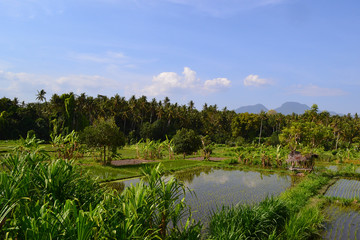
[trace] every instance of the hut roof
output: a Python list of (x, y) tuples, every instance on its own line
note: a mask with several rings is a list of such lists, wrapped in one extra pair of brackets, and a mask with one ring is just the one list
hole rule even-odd
[(288, 159), (286, 161), (289, 163), (302, 163), (307, 161), (311, 161), (313, 157), (318, 157), (318, 155), (314, 154), (308, 154), (304, 156), (300, 152), (296, 151), (292, 151), (288, 156)]
[(305, 162), (309, 159), (307, 157), (302, 155), (300, 152), (296, 151), (290, 151), (292, 152), (288, 155), (288, 159), (286, 161), (289, 163), (298, 163)]

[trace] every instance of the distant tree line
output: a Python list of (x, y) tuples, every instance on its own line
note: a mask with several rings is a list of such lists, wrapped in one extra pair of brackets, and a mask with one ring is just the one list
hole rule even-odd
[(84, 93), (77, 95), (71, 92), (60, 95), (54, 93), (47, 102), (45, 90), (37, 92), (37, 103), (20, 103), (16, 98), (12, 100), (4, 97), (0, 99), (0, 139), (17, 139), (21, 136), (25, 138), (29, 131), (34, 131), (37, 137), (48, 141), (51, 135), (67, 134), (73, 131), (81, 132), (87, 127), (93, 125), (99, 119), (113, 119), (120, 130), (126, 137), (128, 143), (135, 143), (141, 139), (163, 140), (173, 137), (179, 129), (191, 129), (198, 135), (209, 137), (212, 142), (226, 144), (258, 143), (272, 145), (282, 144), (294, 148), (300, 144), (312, 147), (323, 147), (327, 149), (347, 148), (360, 142), (360, 121), (358, 115), (331, 116), (327, 111), (319, 112), (316, 104), (309, 110), (302, 114), (283, 115), (272, 110), (258, 114), (244, 113), (237, 114), (225, 108), (220, 110), (217, 106), (204, 104), (201, 110), (196, 109), (192, 100), (186, 105), (180, 105), (176, 103), (171, 103), (168, 97), (159, 101), (154, 98), (149, 101), (146, 96), (125, 98), (118, 95), (111, 97), (100, 95), (96, 97), (88, 96)]

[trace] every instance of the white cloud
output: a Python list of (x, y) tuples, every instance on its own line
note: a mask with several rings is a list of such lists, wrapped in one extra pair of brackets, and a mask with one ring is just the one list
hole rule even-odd
[[(89, 95), (94, 96), (98, 94), (111, 95), (117, 93), (129, 96), (135, 94), (151, 96), (155, 97), (160, 96), (169, 96), (178, 95), (185, 96), (189, 94), (207, 94), (223, 90), (230, 87), (230, 80), (223, 78), (217, 78), (210, 80), (203, 81), (198, 78), (196, 72), (186, 66), (181, 74), (173, 72), (163, 72), (153, 77), (151, 84), (147, 86), (142, 83), (148, 81), (149, 77), (142, 75), (124, 72), (120, 75), (114, 75), (115, 77), (109, 78), (98, 75), (70, 74), (61, 76), (55, 76), (0, 70), (0, 97), (7, 97), (12, 98), (16, 96), (21, 100), (29, 102), (35, 101), (35, 97), (37, 90), (45, 89), (49, 96), (54, 93), (61, 94), (67, 92), (72, 92), (79, 94), (84, 92)], [(128, 82), (130, 79), (131, 83)]]
[(97, 75), (70, 75), (58, 77), (36, 74), (22, 73), (6, 72), (0, 70), (0, 96), (12, 97), (16, 96), (27, 101), (34, 101), (36, 90), (44, 89), (49, 93), (56, 93), (73, 92), (78, 94), (85, 92), (90, 95), (95, 95), (107, 92), (113, 92), (117, 89), (121, 90), (123, 86), (117, 81)]
[(207, 80), (203, 82), (196, 76), (196, 72), (192, 70), (188, 67), (184, 67), (184, 70), (181, 75), (174, 72), (163, 72), (158, 75), (153, 77), (152, 84), (140, 90), (140, 94), (151, 96), (157, 96), (168, 95), (172, 93), (178, 93), (183, 90), (200, 93), (208, 93), (213, 92), (229, 87), (231, 82), (225, 78), (218, 78), (211, 80)]
[(257, 75), (250, 74), (243, 81), (245, 86), (253, 86), (258, 87), (266, 85), (270, 85), (271, 83), (271, 81), (267, 79), (258, 78), (260, 77)]
[(210, 91), (216, 91), (220, 89), (230, 87), (231, 81), (226, 78), (216, 78), (212, 80), (206, 80), (204, 84), (204, 88)]
[(342, 96), (347, 94), (348, 93), (340, 89), (332, 88), (325, 88), (310, 84), (310, 85), (305, 86), (301, 85), (294, 86), (291, 92), (297, 94), (304, 96), (318, 97), (325, 96)]

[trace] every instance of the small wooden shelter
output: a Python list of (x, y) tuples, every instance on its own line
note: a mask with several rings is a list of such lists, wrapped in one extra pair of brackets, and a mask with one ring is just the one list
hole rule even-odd
[(289, 167), (289, 170), (295, 170), (312, 171), (315, 164), (315, 159), (319, 156), (315, 154), (309, 154), (303, 155), (299, 152), (294, 150), (288, 155), (288, 159), (285, 161), (289, 164), (291, 164), (291, 167)]

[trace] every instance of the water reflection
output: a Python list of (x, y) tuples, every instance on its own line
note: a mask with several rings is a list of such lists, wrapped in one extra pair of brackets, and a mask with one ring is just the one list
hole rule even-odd
[[(260, 172), (223, 169), (205, 168), (203, 167), (175, 173), (174, 176), (185, 183), (188, 188), (193, 190), (194, 194), (187, 193), (186, 197), (186, 201), (192, 210), (192, 215), (195, 220), (201, 220), (206, 226), (209, 220), (210, 213), (223, 206), (230, 206), (238, 204), (253, 204), (261, 201), (268, 196), (276, 196), (297, 182), (299, 178), (267, 172), (260, 173)], [(131, 184), (136, 184), (141, 179), (132, 179), (130, 180), (114, 182), (111, 185), (120, 191)], [(164, 178), (169, 178), (172, 176), (167, 176)]]
[(350, 207), (343, 207), (335, 205), (330, 205), (324, 209), (325, 214), (326, 216), (326, 220), (324, 226), (324, 230), (322, 238), (331, 240), (340, 239), (356, 239), (360, 240), (360, 214), (357, 209), (354, 209)]
[(343, 165), (321, 165), (316, 168), (318, 170), (323, 170), (323, 169), (335, 172), (340, 172), (344, 171), (345, 172), (356, 173), (360, 173), (360, 168), (359, 166), (350, 164), (350, 165), (345, 164)]
[(208, 174), (212, 172), (212, 167), (196, 167), (198, 168), (189, 169), (181, 171), (179, 171), (173, 174), (173, 176), (174, 176), (181, 181), (188, 183), (190, 183), (195, 179), (193, 178), (198, 177), (202, 174)]
[(104, 185), (113, 189), (119, 192), (120, 194), (127, 186), (128, 188), (131, 184), (135, 185), (140, 182), (141, 178), (135, 178), (133, 179), (123, 180), (115, 181), (104, 183), (103, 183)]

